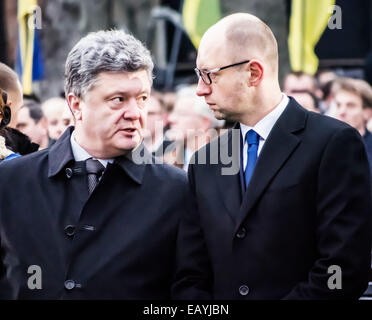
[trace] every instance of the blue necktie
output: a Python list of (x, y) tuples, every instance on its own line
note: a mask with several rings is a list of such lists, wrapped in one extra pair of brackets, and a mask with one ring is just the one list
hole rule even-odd
[(259, 140), (260, 136), (253, 130), (249, 130), (246, 134), (246, 141), (248, 145), (247, 154), (247, 164), (245, 170), (245, 181), (247, 187), (248, 185), (254, 170), (255, 165), (257, 160), (257, 156)]

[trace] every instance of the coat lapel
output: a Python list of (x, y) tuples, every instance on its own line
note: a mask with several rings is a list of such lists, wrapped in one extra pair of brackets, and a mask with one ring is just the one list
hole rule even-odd
[(252, 209), (266, 188), (280, 169), (284, 166), (287, 160), (301, 142), (300, 138), (294, 133), (304, 128), (307, 116), (307, 112), (291, 98), (287, 107), (274, 126), (266, 141), (259, 157), (249, 185), (243, 198), (242, 204), (239, 210), (236, 222), (235, 234), (246, 217)]
[[(239, 125), (238, 123), (232, 130), (229, 130), (227, 134), (220, 137), (219, 142), (218, 155), (212, 155), (219, 158), (218, 164), (217, 185), (219, 195), (222, 200), (226, 210), (235, 224), (236, 223), (237, 213), (241, 205), (242, 197), (242, 193), (240, 177), (240, 161), (241, 137)], [(226, 154), (230, 155), (231, 163), (226, 162)]]
[(59, 173), (64, 167), (67, 163), (74, 160), (74, 158), (71, 147), (70, 138), (73, 131), (74, 127), (70, 126), (63, 134), (53, 145), (49, 150), (48, 163), (49, 166), (48, 171), (48, 178), (52, 177)]

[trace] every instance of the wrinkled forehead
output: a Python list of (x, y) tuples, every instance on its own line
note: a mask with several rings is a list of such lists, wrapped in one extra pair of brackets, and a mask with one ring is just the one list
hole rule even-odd
[(125, 93), (129, 95), (136, 95), (144, 92), (149, 94), (151, 90), (151, 83), (148, 74), (147, 70), (139, 70), (141, 71), (129, 72), (120, 72), (116, 73), (108, 72), (101, 72), (97, 77), (94, 87), (98, 89), (104, 90), (108, 92), (113, 91), (119, 91)]

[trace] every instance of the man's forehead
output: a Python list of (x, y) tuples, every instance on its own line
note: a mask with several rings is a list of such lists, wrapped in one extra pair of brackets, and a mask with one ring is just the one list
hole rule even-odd
[(218, 67), (222, 64), (229, 60), (226, 56), (226, 49), (224, 44), (220, 39), (210, 40), (210, 38), (203, 39), (203, 40), (200, 44), (197, 57), (196, 64), (199, 69), (206, 69), (206, 70)]
[(64, 109), (67, 105), (67, 102), (63, 99), (54, 99), (49, 101), (44, 105), (43, 109), (44, 115), (47, 117), (45, 118), (59, 117), (62, 113)]
[(96, 85), (106, 87), (105, 90), (114, 91), (118, 90), (123, 91), (130, 93), (141, 92), (146, 91), (146, 92), (151, 90), (151, 85), (149, 80), (148, 73), (144, 70), (133, 72), (125, 72), (115, 73), (103, 72), (98, 75)]
[(334, 95), (334, 99), (339, 100), (347, 100), (358, 101), (362, 101), (362, 98), (356, 93), (351, 91), (343, 90), (338, 90)]

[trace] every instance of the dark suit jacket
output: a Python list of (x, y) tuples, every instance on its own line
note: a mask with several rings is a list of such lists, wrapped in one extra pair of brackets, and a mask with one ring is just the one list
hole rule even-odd
[[(241, 193), (240, 172), (233, 175), (221, 175), (221, 169), (232, 165), (224, 165), (221, 156), (229, 147), (233, 153), (235, 162), (239, 157), (239, 140), (233, 139), (232, 131), (216, 140), (197, 152), (195, 156), (196, 164), (190, 165), (189, 173), (190, 184), (198, 210), (187, 216), (181, 224), (178, 243), (178, 265), (177, 280), (173, 288), (173, 297), (180, 299), (206, 298), (227, 299), (305, 299), (354, 298), (361, 296), (367, 286), (370, 264), (372, 206), (368, 163), (364, 145), (358, 132), (349, 126), (336, 120), (307, 111), (291, 99), (289, 104), (274, 126), (260, 153), (251, 181), (245, 193)], [(331, 276), (336, 274), (330, 268), (333, 264), (342, 268), (342, 290), (328, 288), (328, 279), (332, 285), (338, 283)], [(206, 154), (207, 164), (198, 164), (202, 154)], [(219, 158), (215, 165), (208, 159)], [(241, 136), (238, 130), (237, 137)]]
[[(41, 151), (0, 165), (0, 239), (1, 243), (0, 294), (1, 298), (22, 299), (168, 299), (174, 272), (176, 239), (180, 217), (186, 209), (188, 191), (186, 174), (182, 170), (165, 165), (145, 164), (137, 165), (126, 157), (118, 158), (114, 164), (109, 164), (98, 185), (88, 199), (87, 178), (81, 168), (75, 167), (70, 144), (70, 128), (49, 150)], [(28, 280), (33, 274), (26, 273), (31, 265), (38, 265), (42, 271), (42, 289), (29, 290)], [(71, 177), (71, 167), (74, 173)]]

